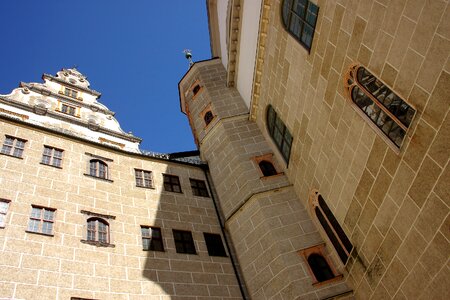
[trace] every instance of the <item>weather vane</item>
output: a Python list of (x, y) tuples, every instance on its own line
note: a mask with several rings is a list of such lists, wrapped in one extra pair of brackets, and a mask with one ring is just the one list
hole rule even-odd
[(183, 50), (184, 55), (185, 53), (185, 57), (189, 62), (189, 66), (192, 66), (194, 63), (192, 59), (192, 53), (190, 49), (187, 49)]

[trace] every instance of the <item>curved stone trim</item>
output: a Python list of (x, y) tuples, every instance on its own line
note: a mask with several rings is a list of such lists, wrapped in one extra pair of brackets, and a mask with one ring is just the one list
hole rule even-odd
[(97, 91), (74, 84), (71, 83), (54, 76), (49, 74), (43, 74), (42, 78), (44, 79), (48, 79), (51, 81), (55, 81), (65, 85), (68, 85), (76, 89), (79, 89), (90, 94), (98, 97), (99, 98), (101, 97), (101, 93)]

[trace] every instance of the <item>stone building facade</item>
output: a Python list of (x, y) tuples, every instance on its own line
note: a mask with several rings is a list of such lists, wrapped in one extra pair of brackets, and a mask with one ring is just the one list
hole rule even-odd
[(23, 83), (10, 94), (0, 96), (0, 137), (2, 145), (0, 159), (0, 299), (241, 299), (241, 294), (213, 201), (211, 189), (206, 178), (207, 167), (195, 157), (196, 153), (180, 153), (176, 155), (157, 155), (139, 150), (140, 139), (122, 131), (112, 112), (97, 100), (101, 94), (90, 88), (86, 77), (74, 69), (64, 69), (55, 76), (43, 74), (44, 83)]
[(224, 223), (233, 241), (249, 297), (253, 299), (320, 299), (353, 297), (357, 299), (448, 299), (450, 288), (449, 254), (450, 250), (449, 177), (450, 11), (449, 1), (385, 1), (295, 0), (225, 1), (208, 0), (207, 4), (213, 59), (195, 63), (179, 84), (182, 112), (187, 113), (202, 159), (208, 162), (217, 192)]

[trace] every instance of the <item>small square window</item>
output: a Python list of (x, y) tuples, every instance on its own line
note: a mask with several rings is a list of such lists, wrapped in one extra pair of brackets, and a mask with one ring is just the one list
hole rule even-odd
[(43, 164), (52, 166), (60, 168), (62, 164), (62, 160), (63, 150), (55, 148), (48, 146), (44, 146), (43, 156), (42, 159), (41, 163)]
[(162, 235), (161, 233), (161, 229), (156, 227), (145, 226), (141, 226), (142, 242), (143, 246), (143, 250), (160, 251), (164, 251)]
[(220, 234), (204, 233), (203, 232), (209, 256), (218, 256), (227, 257), (226, 253)]
[(201, 180), (191, 179), (190, 180), (192, 192), (194, 196), (209, 197), (208, 191), (206, 186), (205, 182)]
[(69, 115), (74, 116), (76, 115), (76, 107), (70, 106), (66, 104), (61, 104), (61, 112)]
[(196, 254), (196, 251), (191, 231), (174, 230), (173, 229), (173, 234), (177, 253)]
[(67, 96), (74, 98), (77, 98), (78, 94), (78, 92), (74, 90), (67, 88), (65, 88), (64, 94)]
[(171, 192), (182, 193), (180, 184), (179, 177), (174, 175), (163, 174), (164, 184), (164, 190), (167, 191)]
[(153, 187), (152, 178), (152, 172), (143, 170), (135, 169), (135, 172), (136, 186), (141, 187), (147, 188), (151, 188)]
[(52, 235), (53, 231), (54, 219), (55, 209), (36, 206), (32, 206), (31, 216), (30, 217), (27, 231), (37, 233), (48, 235)]
[(6, 221), (6, 217), (9, 206), (10, 200), (4, 199), (0, 199), (0, 228), (3, 227), (5, 227)]
[(3, 154), (16, 157), (21, 158), (23, 153), (26, 141), (26, 140), (21, 139), (10, 136), (6, 136), (5, 139), (1, 152)]

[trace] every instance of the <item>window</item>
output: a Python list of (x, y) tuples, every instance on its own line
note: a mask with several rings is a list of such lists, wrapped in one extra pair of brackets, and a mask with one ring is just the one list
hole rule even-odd
[(77, 98), (78, 94), (78, 92), (74, 90), (67, 88), (65, 88), (64, 94), (67, 96), (74, 98)]
[(97, 242), (105, 244), (109, 244), (109, 224), (104, 220), (100, 218), (89, 218), (87, 221), (87, 241), (93, 242)]
[(263, 174), (263, 176), (270, 176), (277, 175), (277, 172), (275, 168), (271, 162), (264, 160), (263, 160), (259, 162), (259, 166)]
[(209, 195), (205, 182), (201, 180), (191, 179), (190, 178), (191, 187), (193, 195), (196, 196), (209, 197)]
[(345, 83), (347, 95), (351, 98), (352, 102), (362, 111), (364, 115), (370, 119), (373, 124), (398, 148), (402, 145), (403, 140), (415, 114), (415, 110), (406, 103), (389, 88), (366, 69), (358, 64), (351, 66), (349, 71), (346, 76), (346, 81)]
[(104, 179), (108, 179), (108, 165), (104, 162), (101, 160), (96, 159), (92, 159), (89, 163), (89, 175), (95, 177), (101, 178)]
[(207, 111), (204, 116), (204, 118), (203, 116), (206, 125), (209, 125), (212, 121), (214, 118), (214, 116), (211, 111)]
[(135, 169), (136, 186), (141, 187), (148, 188), (152, 188), (152, 172), (143, 170)]
[(209, 256), (218, 256), (227, 257), (226, 252), (224, 247), (222, 241), (220, 234), (204, 233), (203, 232)]
[(61, 104), (61, 112), (69, 115), (75, 116), (76, 112), (76, 108), (75, 107), (64, 104)]
[(54, 221), (54, 217), (55, 209), (36, 206), (32, 206), (32, 210), (31, 215), (29, 220), (28, 229), (29, 232), (40, 233), (48, 235), (52, 235)]
[(10, 136), (6, 136), (5, 139), (1, 152), (3, 154), (4, 154), (16, 157), (21, 158), (24, 150), (26, 140), (21, 139)]
[(143, 246), (143, 250), (160, 251), (164, 251), (162, 236), (160, 228), (144, 226), (141, 226), (142, 242)]
[(292, 145), (293, 139), (291, 134), (285, 125), (282, 121), (278, 116), (273, 107), (269, 105), (267, 112), (267, 125), (269, 133), (277, 147), (281, 153), (287, 164), (289, 161), (290, 153)]
[(342, 262), (346, 264), (347, 261), (353, 248), (353, 246), (338, 222), (322, 197), (318, 192), (315, 192), (313, 198), (313, 206), (315, 215), (321, 225), (336, 251)]
[(62, 161), (62, 156), (63, 150), (58, 149), (48, 146), (44, 146), (44, 150), (42, 160), (42, 164), (49, 165), (56, 167), (61, 167)]
[(163, 174), (164, 184), (164, 189), (165, 191), (181, 193), (181, 187), (180, 183), (179, 178), (178, 176)]
[(201, 88), (199, 84), (197, 84), (193, 89), (193, 94), (195, 95), (199, 92)]
[(284, 0), (282, 8), (282, 17), (284, 25), (287, 31), (293, 35), (305, 48), (309, 50), (311, 49), (317, 18), (318, 12), (318, 8), (315, 4), (310, 1), (306, 0)]
[(325, 256), (324, 251), (325, 244), (320, 244), (318, 245), (301, 250), (298, 252), (304, 259), (306, 263), (310, 273), (313, 279), (313, 285), (319, 285), (326, 282), (333, 282), (343, 278), (343, 275), (336, 275), (336, 272), (333, 267)]
[(179, 253), (196, 254), (196, 251), (191, 231), (173, 230), (173, 234), (176, 248), (176, 252)]
[(10, 200), (4, 199), (0, 199), (0, 228), (3, 227), (5, 227), (6, 221), (6, 217), (9, 206), (9, 204)]

